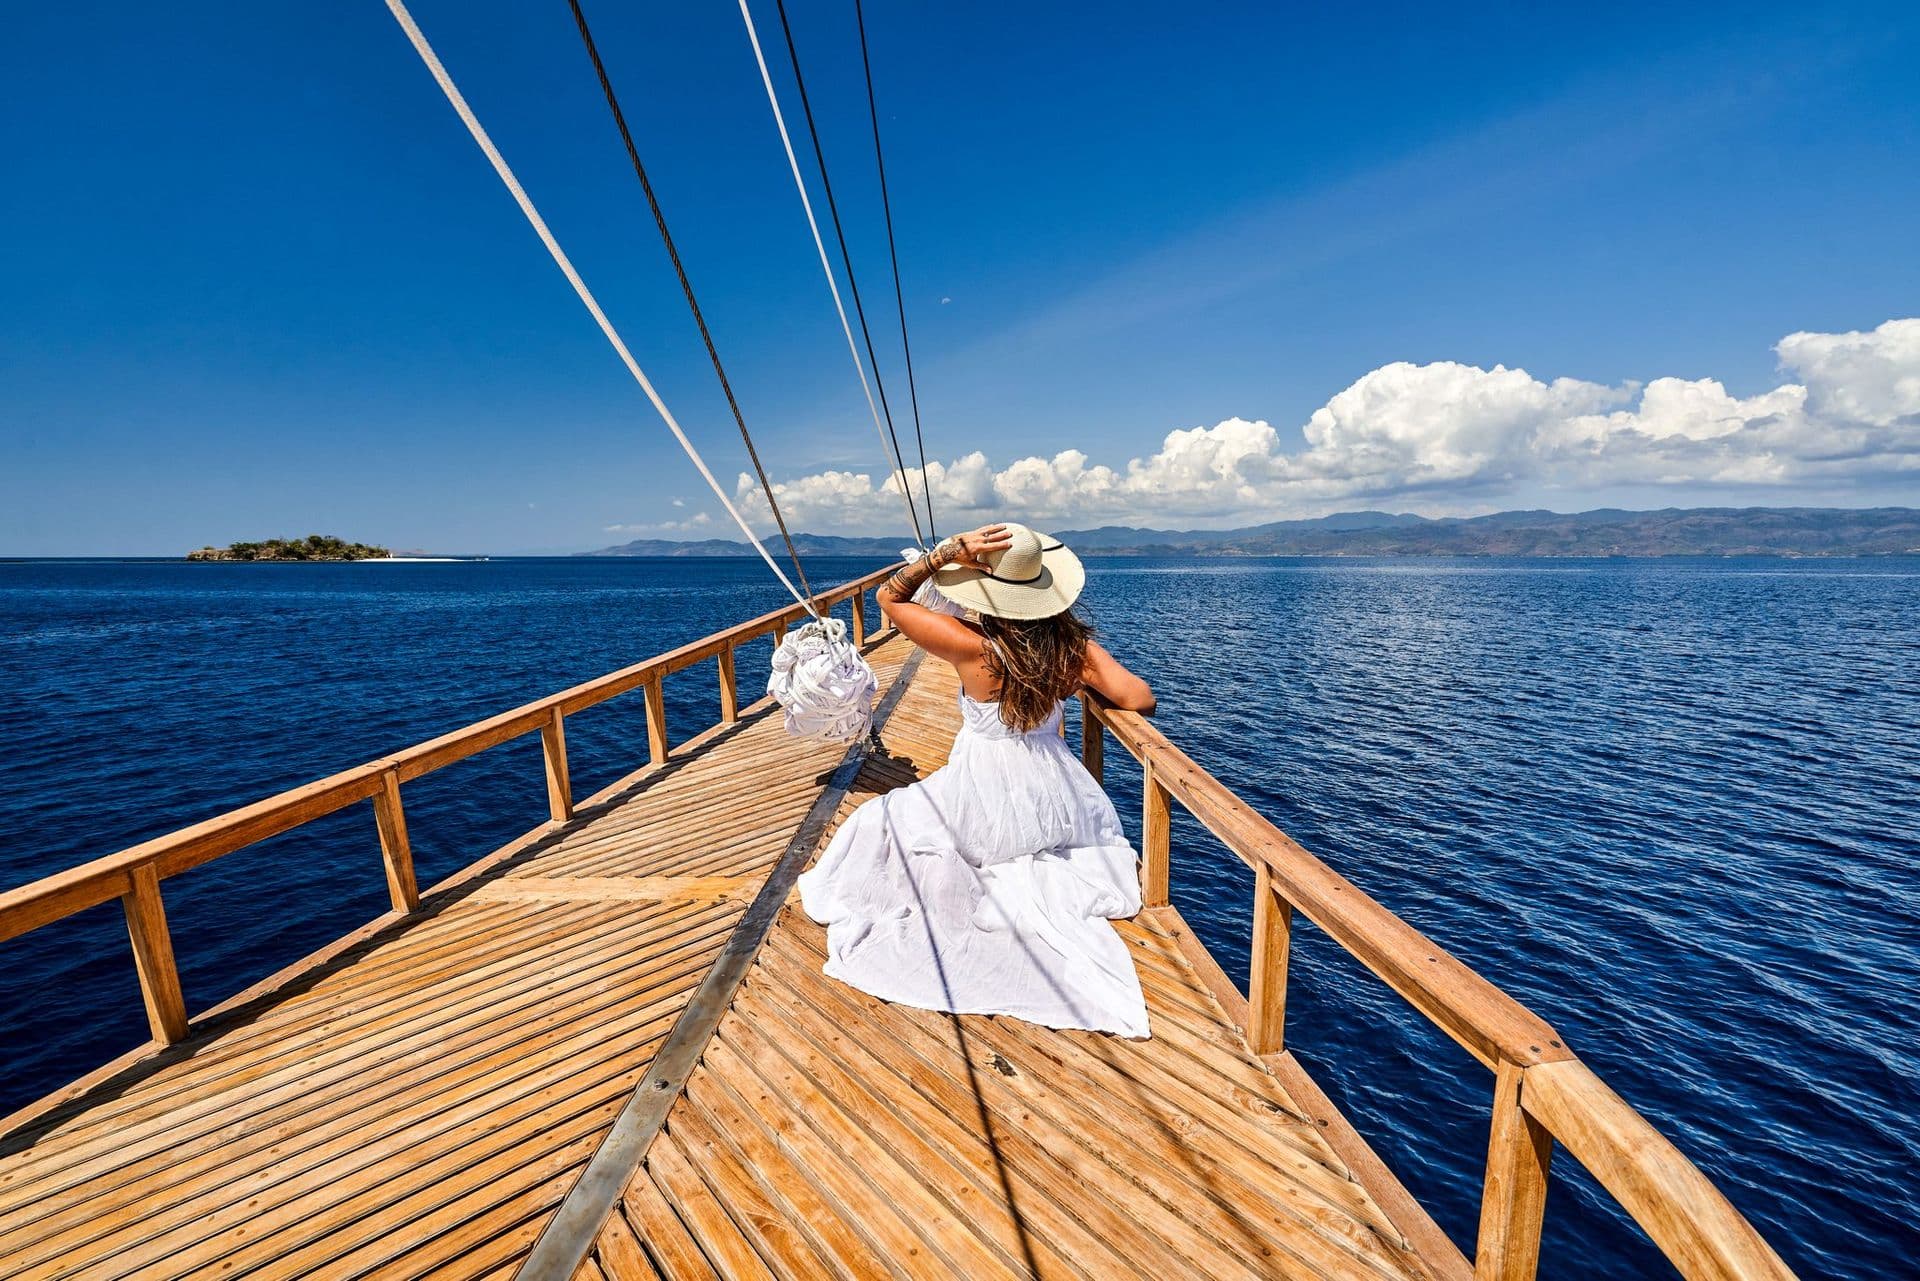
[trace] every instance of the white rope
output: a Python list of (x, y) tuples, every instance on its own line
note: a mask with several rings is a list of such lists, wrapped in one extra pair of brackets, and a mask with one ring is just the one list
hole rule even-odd
[(401, 0), (386, 0), (387, 6), (447, 98), (596, 323), (716, 497), (785, 588), (812, 616), (819, 617), (811, 601), (794, 586), (725, 492), (612, 325), (451, 78)]
[(785, 708), (785, 729), (794, 736), (832, 742), (852, 742), (868, 733), (878, 684), (876, 674), (846, 639), (847, 625), (835, 617), (805, 623), (785, 638), (773, 658), (766, 692)]
[(917, 514), (906, 479), (904, 466), (897, 452), (892, 449), (867, 377), (866, 368), (852, 334), (850, 325), (797, 160), (750, 12), (747, 0), (739, 0), (739, 6), (796, 186), (863, 391), (882, 447), (883, 459), (890, 460), (910, 515), (910, 524), (917, 530)]
[(440, 87), (597, 324), (699, 472), (777, 578), (813, 618), (786, 636), (774, 655), (768, 690), (786, 709), (786, 726), (792, 734), (843, 742), (856, 739), (868, 732), (877, 682), (874, 672), (847, 638), (846, 623), (821, 616), (807, 597), (797, 590), (723, 490), (596, 301), (450, 77), (401, 0), (385, 2)]

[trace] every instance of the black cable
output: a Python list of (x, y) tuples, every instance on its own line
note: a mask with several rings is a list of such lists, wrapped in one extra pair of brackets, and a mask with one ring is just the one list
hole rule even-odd
[(935, 524), (924, 442), (904, 306), (904, 302), (875, 98), (864, 20), (862, 0), (855, 0), (855, 5), (882, 201), (894, 282), (905, 366), (908, 379), (916, 443), (919, 455), (924, 499), (927, 511), (929, 535), (937, 542), (938, 536)]
[[(897, 464), (902, 457), (881, 374), (858, 289), (850, 254), (829, 177), (822, 147), (806, 90), (795, 45), (783, 0), (775, 0), (790, 60), (843, 261), (887, 427)], [(902, 467), (900, 479), (908, 502), (916, 539), (923, 546), (928, 545), (920, 529), (918, 512)]]
[(773, 494), (772, 487), (754, 445), (730, 383), (651, 184), (578, 0), (568, 0), (582, 39), (635, 172), (638, 177), (728, 403), (805, 595), (811, 601), (813, 596), (794, 543)]

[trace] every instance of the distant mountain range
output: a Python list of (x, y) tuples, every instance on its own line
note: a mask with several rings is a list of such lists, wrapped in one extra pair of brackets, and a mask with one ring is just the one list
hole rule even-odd
[[(1854, 556), (1920, 553), (1920, 510), (1909, 508), (1676, 508), (1651, 511), (1605, 509), (1569, 514), (1541, 510), (1505, 512), (1472, 518), (1436, 518), (1366, 511), (1223, 530), (1174, 531), (1115, 526), (1056, 532), (1075, 550), (1088, 555), (1319, 556), (1523, 556), (1574, 557), (1710, 555)], [(736, 556), (753, 554), (746, 543), (718, 538), (690, 542), (644, 539), (582, 555), (605, 556)], [(793, 539), (801, 554), (892, 557), (912, 541), (903, 537), (878, 538), (799, 534)]]

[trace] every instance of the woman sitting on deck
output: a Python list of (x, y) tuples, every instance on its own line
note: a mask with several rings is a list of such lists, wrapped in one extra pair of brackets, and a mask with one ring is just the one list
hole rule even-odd
[[(1106, 919), (1132, 916), (1141, 906), (1135, 854), (1106, 795), (1059, 736), (1062, 701), (1087, 685), (1128, 710), (1151, 711), (1155, 699), (1149, 687), (1093, 641), (1091, 628), (1070, 611), (1085, 581), (1082, 564), (1065, 546), (1010, 522), (946, 538), (925, 557), (904, 567), (876, 593), (882, 610), (906, 638), (957, 669), (962, 719), (947, 765), (917, 783), (876, 798), (855, 810), (799, 885), (807, 914), (828, 927), (826, 974), (883, 999), (946, 1012), (1013, 1015), (1048, 1026), (1148, 1036), (1147, 1012), (1128, 948)], [(913, 603), (915, 592), (931, 576), (941, 594), (979, 616), (972, 622)]]

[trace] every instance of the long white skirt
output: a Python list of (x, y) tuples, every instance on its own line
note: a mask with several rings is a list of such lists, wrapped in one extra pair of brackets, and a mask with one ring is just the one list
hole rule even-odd
[(1136, 859), (1109, 799), (1059, 737), (1059, 706), (1040, 728), (1020, 734), (1001, 723), (997, 706), (961, 696), (962, 724), (946, 766), (919, 782), (867, 801), (847, 819), (815, 866), (798, 878), (803, 908), (828, 930), (825, 974), (883, 999), (937, 1011), (1013, 1015), (1046, 1026), (1149, 1036), (1146, 1007), (1129, 950), (1107, 919), (1134, 916), (1141, 908)]

